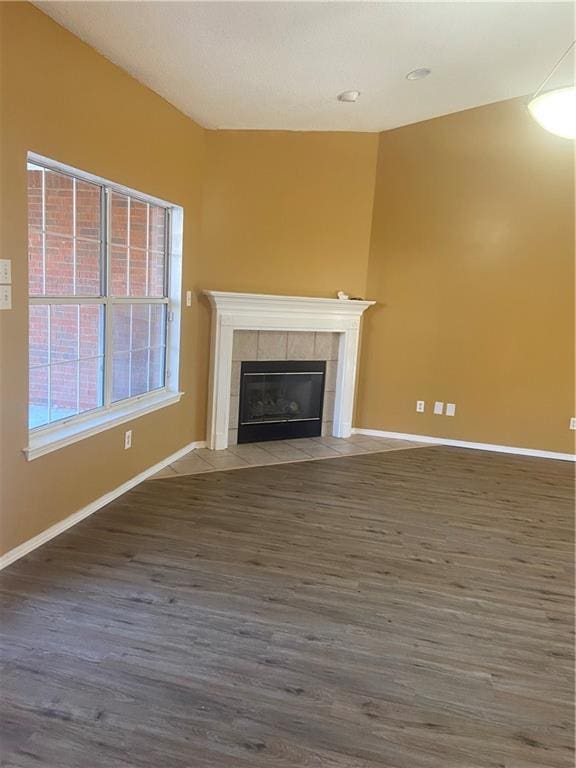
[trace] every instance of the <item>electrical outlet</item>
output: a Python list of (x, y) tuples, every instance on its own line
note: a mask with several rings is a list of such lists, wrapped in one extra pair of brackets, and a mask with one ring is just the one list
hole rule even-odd
[(10, 285), (0, 285), (0, 310), (8, 310), (12, 309), (12, 290)]
[(132, 430), (128, 430), (125, 433), (124, 449), (130, 449), (132, 444)]
[(187, 290), (186, 293), (186, 305), (187, 307), (191, 307), (192, 305), (192, 292), (191, 290)]
[(456, 404), (452, 403), (447, 403), (446, 405), (446, 409), (445, 414), (448, 416), (455, 416), (456, 410)]
[(7, 259), (0, 259), (0, 284), (12, 284), (11, 273), (11, 261)]
[(434, 405), (434, 411), (433, 411), (435, 415), (442, 415), (443, 413), (444, 403), (440, 401), (436, 401)]
[(576, 430), (576, 417), (572, 417), (571, 419), (570, 417), (569, 428), (572, 430)]
[(416, 411), (419, 413), (423, 413), (425, 410), (425, 401), (421, 400), (417, 400), (416, 403)]

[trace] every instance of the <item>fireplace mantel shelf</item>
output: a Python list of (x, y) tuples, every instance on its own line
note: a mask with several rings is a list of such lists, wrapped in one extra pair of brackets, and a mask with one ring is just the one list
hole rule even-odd
[(253, 312), (290, 313), (299, 312), (316, 315), (339, 315), (343, 317), (359, 317), (369, 306), (374, 305), (375, 301), (359, 300), (344, 300), (331, 298), (311, 297), (301, 297), (278, 295), (258, 294), (204, 290), (203, 294), (207, 297), (213, 308), (220, 312)]
[(208, 424), (208, 444), (210, 448), (218, 450), (227, 448), (228, 436), (233, 336), (235, 330), (288, 331), (299, 332), (331, 332), (340, 334), (333, 429), (335, 437), (349, 437), (351, 432), (360, 322), (362, 313), (376, 302), (372, 301), (241, 293), (204, 290), (204, 294), (211, 304), (212, 313), (211, 361)]

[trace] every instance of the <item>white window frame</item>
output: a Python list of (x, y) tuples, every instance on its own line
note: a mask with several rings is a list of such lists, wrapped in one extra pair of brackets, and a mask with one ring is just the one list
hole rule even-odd
[[(29, 461), (144, 415), (179, 402), (183, 394), (179, 389), (180, 333), (181, 318), (183, 222), (183, 208), (156, 197), (132, 189), (29, 151), (27, 160), (54, 171), (66, 174), (78, 179), (97, 184), (104, 189), (107, 210), (111, 191), (166, 208), (168, 212), (168, 225), (166, 263), (167, 269), (167, 297), (159, 298), (122, 297), (122, 301), (116, 303), (145, 304), (166, 304), (166, 339), (165, 384), (162, 388), (113, 403), (109, 401), (111, 387), (109, 357), (111, 324), (108, 320), (110, 311), (115, 299), (107, 294), (97, 297), (28, 297), (29, 305), (72, 304), (95, 304), (104, 306), (106, 315), (105, 331), (104, 384), (105, 397), (103, 405), (95, 409), (43, 426), (29, 430), (28, 445), (23, 451)], [(104, 266), (108, 270), (111, 250), (106, 246), (106, 262)], [(109, 241), (108, 233), (103, 231), (103, 240)]]

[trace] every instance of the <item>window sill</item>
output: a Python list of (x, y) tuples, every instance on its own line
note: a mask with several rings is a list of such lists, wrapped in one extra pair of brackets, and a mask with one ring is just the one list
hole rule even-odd
[(126, 422), (179, 402), (182, 396), (182, 392), (169, 392), (165, 390), (161, 392), (143, 396), (124, 404), (117, 405), (104, 412), (100, 412), (73, 420), (75, 421), (55, 425), (39, 432), (30, 434), (28, 447), (23, 450), (28, 461), (35, 459)]

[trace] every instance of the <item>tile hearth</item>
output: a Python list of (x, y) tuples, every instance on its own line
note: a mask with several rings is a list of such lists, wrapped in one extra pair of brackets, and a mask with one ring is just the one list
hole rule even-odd
[(205, 448), (194, 450), (156, 474), (151, 480), (225, 470), (236, 469), (275, 464), (334, 458), (346, 455), (353, 455), (425, 447), (430, 444), (403, 440), (359, 435), (353, 435), (349, 438), (335, 438), (330, 436), (234, 445), (224, 450), (216, 451)]

